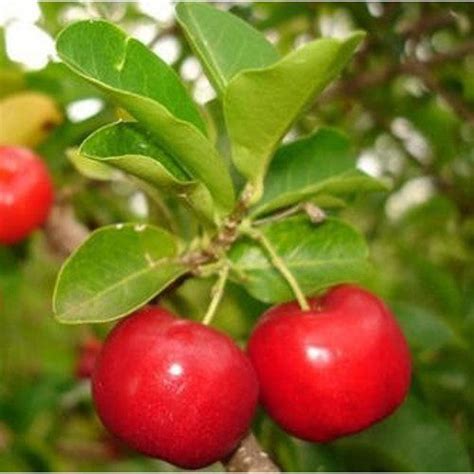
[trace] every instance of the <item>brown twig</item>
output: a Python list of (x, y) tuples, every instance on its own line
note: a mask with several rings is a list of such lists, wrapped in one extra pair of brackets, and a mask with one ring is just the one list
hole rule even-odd
[(427, 32), (437, 29), (453, 25), (456, 21), (455, 15), (449, 10), (442, 10), (442, 11), (429, 14), (422, 13), (420, 17), (417, 21), (408, 24), (404, 24), (399, 27), (398, 32), (402, 35), (413, 39), (417, 39)]
[(246, 215), (253, 191), (251, 187), (247, 187), (242, 194), (241, 198), (239, 199), (230, 215), (225, 219), (220, 228), (206, 248), (188, 254), (182, 257), (182, 262), (190, 267), (192, 273), (199, 273), (199, 267), (218, 259), (235, 241), (238, 237), (238, 226)]
[(81, 223), (76, 218), (72, 206), (69, 202), (58, 201), (53, 207), (50, 213), (49, 217), (44, 226), (44, 230), (47, 241), (50, 248), (58, 257), (65, 258), (71, 254), (89, 235), (89, 230)]

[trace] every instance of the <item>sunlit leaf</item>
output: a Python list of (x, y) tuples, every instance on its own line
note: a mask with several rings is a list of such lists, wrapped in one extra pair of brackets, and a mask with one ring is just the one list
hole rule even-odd
[(85, 323), (110, 321), (126, 315), (144, 304), (187, 270), (177, 259), (178, 248), (174, 237), (162, 229), (142, 224), (119, 224), (114, 226), (104, 227), (94, 232), (64, 264), (58, 276), (53, 302), (54, 311), (57, 319), (64, 323)]
[[(329, 219), (318, 225), (314, 225), (304, 216), (289, 219), (266, 226), (262, 229), (265, 235), (294, 276), (305, 294), (310, 295), (337, 283), (357, 281), (365, 277), (370, 268), (367, 260), (368, 250), (364, 239), (355, 229), (337, 219)], [(230, 251), (230, 255), (235, 271), (235, 279), (241, 284), (256, 298), (268, 303), (293, 300), (294, 296), (288, 284), (273, 266), (265, 250), (255, 241), (246, 238), (238, 241)]]
[(279, 56), (275, 49), (266, 39), (264, 35), (234, 15), (203, 3), (195, 3), (188, 2), (177, 4), (177, 18), (184, 29), (191, 45), (203, 64), (208, 76), (219, 93), (223, 92), (231, 79), (240, 71), (268, 66), (278, 60)]
[(263, 69), (241, 72), (231, 80), (224, 96), (224, 110), (230, 138), (232, 143), (232, 152), (235, 165), (243, 175), (255, 184), (255, 199), (261, 196), (264, 177), (273, 152), (293, 122), (303, 110), (338, 74), (350, 58), (363, 36), (363, 33), (355, 33), (344, 40), (329, 38), (316, 40), (296, 50), (274, 64)]
[(99, 164), (103, 164), (120, 169), (140, 179), (153, 186), (168, 192), (171, 191), (184, 198), (201, 214), (209, 219), (213, 218), (213, 207), (212, 200), (207, 190), (202, 184), (195, 181), (189, 176), (183, 168), (156, 143), (152, 135), (135, 122), (119, 122), (100, 129), (87, 138), (80, 148), (80, 153), (88, 158), (95, 160)]
[(306, 200), (314, 199), (318, 195), (331, 195), (335, 197), (362, 192), (387, 190), (385, 185), (380, 181), (365, 174), (355, 168), (356, 162), (349, 141), (346, 136), (333, 129), (322, 128), (312, 135), (281, 147), (277, 152), (271, 162), (264, 183), (264, 195), (252, 213), (255, 215), (262, 214)]
[(165, 63), (138, 41), (128, 36), (117, 27), (104, 21), (83, 21), (71, 25), (61, 32), (57, 40), (57, 50), (62, 60), (77, 73), (107, 93), (153, 134), (160, 147), (173, 157), (196, 179), (204, 183), (209, 190), (219, 210), (224, 212), (233, 206), (233, 186), (228, 172), (223, 161), (205, 135), (205, 126), (196, 106), (189, 96), (176, 73)]

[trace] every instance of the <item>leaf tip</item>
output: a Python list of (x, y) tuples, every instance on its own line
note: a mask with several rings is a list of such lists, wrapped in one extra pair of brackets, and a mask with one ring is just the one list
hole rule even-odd
[(345, 38), (344, 38), (343, 42), (352, 47), (350, 48), (356, 49), (356, 47), (360, 45), (367, 35), (366, 31), (361, 30), (357, 30), (353, 32), (352, 32)]

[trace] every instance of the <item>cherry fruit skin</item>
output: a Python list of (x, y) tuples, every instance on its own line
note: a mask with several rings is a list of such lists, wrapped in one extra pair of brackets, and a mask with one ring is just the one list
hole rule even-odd
[(45, 165), (38, 155), (25, 148), (6, 146), (0, 146), (0, 244), (10, 245), (22, 240), (45, 221), (53, 202), (53, 184)]
[(231, 453), (249, 428), (258, 400), (258, 385), (255, 372), (246, 354), (227, 336), (211, 328), (195, 322), (178, 318), (164, 309), (148, 307), (135, 313), (118, 324), (109, 335), (97, 360), (92, 379), (93, 397), (98, 414), (105, 426), (118, 438), (136, 450), (150, 456), (159, 458), (186, 469), (197, 469), (222, 459)]
[(322, 297), (310, 300), (311, 310), (304, 312), (293, 302), (274, 307), (265, 313), (250, 338), (248, 352), (259, 377), (261, 402), (269, 414), (284, 430), (297, 437), (308, 441), (325, 443), (343, 436), (359, 432), (391, 414), (403, 401), (409, 388), (411, 373), (411, 359), (406, 341), (395, 319), (383, 302), (371, 293), (352, 285), (342, 285), (332, 289)]

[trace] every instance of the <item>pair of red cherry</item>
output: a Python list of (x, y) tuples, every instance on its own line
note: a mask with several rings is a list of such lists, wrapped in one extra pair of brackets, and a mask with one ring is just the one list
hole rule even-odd
[(271, 417), (285, 430), (296, 437), (315, 442), (327, 442), (339, 437), (357, 432), (388, 416), (403, 401), (409, 386), (411, 364), (406, 342), (392, 314), (377, 297), (355, 286), (344, 285), (331, 289), (324, 297), (310, 300), (311, 309), (303, 312), (295, 302), (273, 307), (263, 315), (249, 340), (248, 356), (226, 335), (202, 324), (178, 318), (162, 308), (146, 307), (119, 323), (109, 335), (98, 357), (92, 380), (93, 396), (98, 413), (106, 427), (120, 439), (142, 453), (165, 460), (185, 468), (200, 468), (222, 459), (230, 454), (249, 428), (259, 395), (263, 406)]

